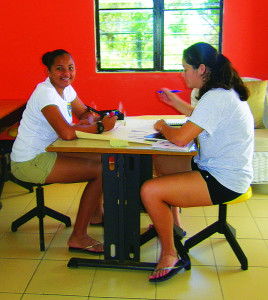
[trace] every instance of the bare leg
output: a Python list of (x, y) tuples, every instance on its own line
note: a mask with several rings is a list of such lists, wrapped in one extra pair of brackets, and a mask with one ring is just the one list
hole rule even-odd
[[(55, 183), (88, 182), (82, 195), (73, 231), (69, 239), (68, 244), (70, 247), (83, 248), (100, 243), (88, 236), (87, 231), (89, 221), (99, 204), (102, 193), (102, 183), (100, 155), (82, 155), (79, 158), (79, 154), (69, 154), (58, 154), (56, 162), (46, 181), (48, 183)], [(93, 251), (99, 252), (103, 250), (103, 246), (99, 245), (91, 249)]]
[(178, 260), (177, 253), (174, 245), (173, 232), (173, 220), (172, 213), (169, 206), (180, 207), (191, 207), (212, 205), (206, 183), (198, 171), (187, 172), (163, 176), (145, 182), (141, 189), (141, 195), (143, 203), (153, 222), (157, 232), (161, 245), (161, 253), (157, 268), (159, 271), (153, 273), (150, 278), (155, 278), (162, 277), (167, 274), (170, 270), (164, 270), (160, 268), (173, 267)]
[[(176, 160), (174, 164), (174, 159), (170, 156), (156, 156), (154, 161), (155, 171), (157, 176), (161, 176), (169, 174), (175, 174), (179, 172), (191, 171), (191, 161), (192, 157), (190, 156), (180, 156), (176, 157)], [(181, 220), (180, 215), (180, 208), (178, 207), (172, 207), (171, 209), (173, 217), (174, 224), (182, 228)]]
[(90, 219), (90, 224), (94, 225), (97, 224), (101, 224), (103, 221), (103, 201), (102, 196), (99, 200), (99, 202), (96, 208), (93, 213), (92, 217)]
[(180, 227), (182, 227), (181, 223), (180, 214), (180, 208), (178, 207), (173, 207), (171, 208), (173, 219), (174, 224)]

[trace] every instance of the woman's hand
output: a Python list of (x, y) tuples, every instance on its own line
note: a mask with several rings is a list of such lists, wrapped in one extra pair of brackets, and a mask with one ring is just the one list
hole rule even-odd
[(86, 119), (81, 119), (83, 120), (79, 120), (76, 124), (77, 125), (92, 125), (92, 122), (90, 120)]
[(102, 120), (103, 126), (104, 124), (104, 131), (108, 131), (114, 128), (116, 122), (118, 117), (116, 116), (111, 117), (107, 115), (108, 116), (105, 116)]
[(162, 119), (160, 120), (158, 120), (154, 125), (154, 129), (157, 131), (161, 132), (164, 126), (167, 125), (165, 121)]
[(171, 92), (170, 90), (166, 88), (162, 88), (162, 93), (158, 93), (159, 97), (161, 101), (177, 110), (180, 114), (183, 114), (187, 116), (190, 116), (194, 108), (177, 95), (176, 94)]
[(167, 88), (162, 88), (162, 93), (158, 93), (160, 100), (166, 104), (173, 107), (175, 106), (176, 101), (178, 97), (178, 96), (173, 93)]

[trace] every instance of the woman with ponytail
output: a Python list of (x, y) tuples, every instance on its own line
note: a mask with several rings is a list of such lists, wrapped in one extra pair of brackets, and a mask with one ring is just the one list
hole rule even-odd
[(248, 92), (237, 72), (232, 66), (229, 60), (222, 54), (218, 53), (216, 49), (207, 43), (197, 43), (184, 50), (183, 57), (184, 77), (189, 88), (195, 88), (199, 90), (198, 103), (195, 108), (184, 101), (164, 87), (161, 100), (189, 117), (186, 124), (179, 128), (170, 127), (162, 120), (157, 121), (154, 128), (165, 136), (167, 140), (179, 146), (183, 146), (196, 139), (199, 144), (198, 155), (193, 158), (186, 156), (157, 156), (155, 160), (156, 171), (159, 176), (144, 183), (141, 189), (141, 197), (144, 205), (151, 218), (159, 237), (162, 249), (156, 270), (150, 275), (149, 280), (154, 282), (166, 280), (173, 276), (180, 270), (188, 267), (191, 261), (180, 260), (173, 241), (173, 219), (170, 207), (187, 207), (210, 206), (233, 200), (247, 191), (253, 178), (253, 169), (252, 165), (254, 148), (254, 120), (247, 102)]
[[(60, 153), (46, 152), (46, 147), (58, 138), (69, 140), (77, 138), (75, 131), (77, 130), (95, 134), (110, 130), (114, 127), (117, 117), (111, 117), (105, 116), (101, 122), (94, 119), (71, 85), (75, 78), (76, 71), (74, 60), (68, 52), (62, 49), (59, 49), (45, 53), (41, 60), (46, 67), (47, 77), (45, 81), (37, 85), (28, 102), (18, 129), (18, 134), (14, 143), (11, 155), (11, 169), (14, 176), (23, 181), (38, 183), (65, 183), (88, 182), (81, 197), (76, 220), (73, 231), (68, 241), (70, 251), (93, 253), (98, 254), (103, 253), (103, 244), (88, 236), (87, 231), (89, 223), (97, 223), (102, 221), (102, 206), (101, 202), (102, 188), (101, 158), (99, 154), (71, 153)], [(73, 124), (72, 113), (78, 118), (79, 122)]]

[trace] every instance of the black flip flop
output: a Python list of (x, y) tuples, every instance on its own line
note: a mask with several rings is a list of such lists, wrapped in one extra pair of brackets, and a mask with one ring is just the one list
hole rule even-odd
[(191, 266), (191, 263), (189, 259), (185, 260), (181, 259), (172, 267), (162, 268), (156, 269), (152, 272), (156, 272), (160, 270), (171, 270), (171, 271), (167, 273), (167, 274), (161, 277), (149, 279), (150, 282), (161, 282), (169, 279), (179, 272), (181, 270), (184, 268), (186, 270), (190, 270)]
[(88, 249), (90, 249), (100, 245), (104, 245), (101, 243), (97, 243), (99, 244), (91, 245), (90, 245), (84, 248), (70, 247), (69, 246), (69, 250), (70, 252), (83, 253), (99, 255), (104, 253), (104, 251), (92, 251)]

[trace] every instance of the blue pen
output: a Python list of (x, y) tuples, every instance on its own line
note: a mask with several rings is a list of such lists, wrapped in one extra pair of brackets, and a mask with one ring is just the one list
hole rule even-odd
[[(170, 92), (174, 93), (183, 92), (181, 90), (170, 90)], [(160, 90), (161, 91), (156, 91), (159, 93), (164, 93), (164, 92)]]

